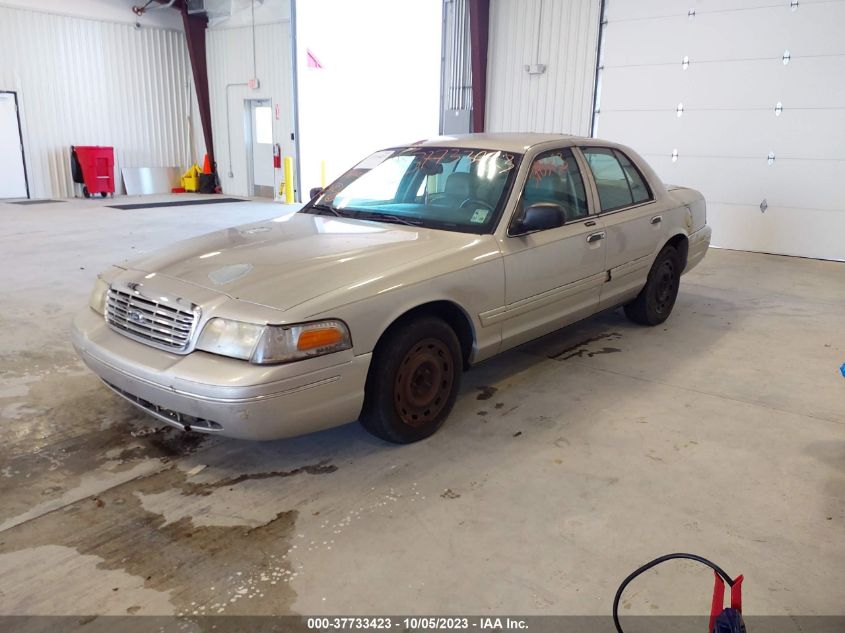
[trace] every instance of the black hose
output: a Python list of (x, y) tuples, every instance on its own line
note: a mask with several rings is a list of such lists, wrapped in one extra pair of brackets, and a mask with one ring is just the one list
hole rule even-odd
[(624, 633), (619, 621), (618, 612), (618, 608), (621, 597), (625, 589), (630, 582), (643, 573), (660, 564), (669, 560), (680, 559), (686, 559), (695, 561), (704, 564), (712, 569), (731, 587), (736, 583), (727, 573), (714, 563), (702, 557), (693, 554), (683, 553), (675, 553), (662, 556), (647, 563), (636, 570), (623, 580), (616, 593), (613, 604), (613, 619), (617, 633)]

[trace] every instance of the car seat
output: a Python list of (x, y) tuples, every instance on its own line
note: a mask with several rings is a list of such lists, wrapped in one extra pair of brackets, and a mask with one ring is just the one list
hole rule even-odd
[(461, 203), (468, 199), (473, 197), (472, 189), (473, 183), (473, 178), (472, 174), (464, 172), (456, 172), (451, 174), (447, 177), (443, 193), (434, 194), (431, 199), (431, 204), (438, 206), (459, 207)]

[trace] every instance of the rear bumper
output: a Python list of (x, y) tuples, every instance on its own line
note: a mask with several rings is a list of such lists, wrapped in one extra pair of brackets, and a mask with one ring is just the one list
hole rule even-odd
[[(343, 424), (358, 419), (363, 402), (364, 388), (371, 355), (354, 356), (351, 352), (338, 354), (337, 360), (326, 357), (282, 365), (262, 366), (201, 352), (181, 356), (162, 351), (131, 340), (111, 330), (99, 315), (86, 308), (74, 321), (73, 344), (85, 364), (115, 392), (159, 420), (176, 427), (242, 439), (267, 440), (299, 435)], [(339, 360), (327, 367), (320, 365)]]
[(702, 261), (709, 247), (711, 241), (712, 231), (710, 225), (706, 225), (702, 228), (689, 236), (689, 242), (687, 262), (684, 273), (688, 272)]

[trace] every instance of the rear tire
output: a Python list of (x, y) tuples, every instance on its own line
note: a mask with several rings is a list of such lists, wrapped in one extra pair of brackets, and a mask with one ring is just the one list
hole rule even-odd
[(628, 319), (639, 324), (653, 326), (663, 323), (670, 315), (677, 297), (679, 287), (681, 271), (681, 265), (679, 253), (673, 246), (667, 245), (659, 253), (650, 271), (645, 285), (635, 300), (624, 306), (624, 311)]
[(402, 444), (415, 442), (429, 437), (440, 427), (448, 416), (455, 402), (459, 387), (462, 362), (461, 348), (457, 336), (450, 326), (440, 319), (432, 316), (423, 316), (394, 327), (381, 340), (375, 350), (366, 386), (365, 399), (360, 421), (371, 434), (390, 442)]

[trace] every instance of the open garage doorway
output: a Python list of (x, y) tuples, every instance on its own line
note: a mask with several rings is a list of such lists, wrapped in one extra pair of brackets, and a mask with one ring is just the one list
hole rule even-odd
[(412, 142), (438, 135), (441, 81), (442, 0), (372, 0), (364, 4), (338, 0), (309, 0), (296, 3), (297, 68), (300, 140), (300, 172), (302, 191), (330, 182), (369, 153), (388, 146)]

